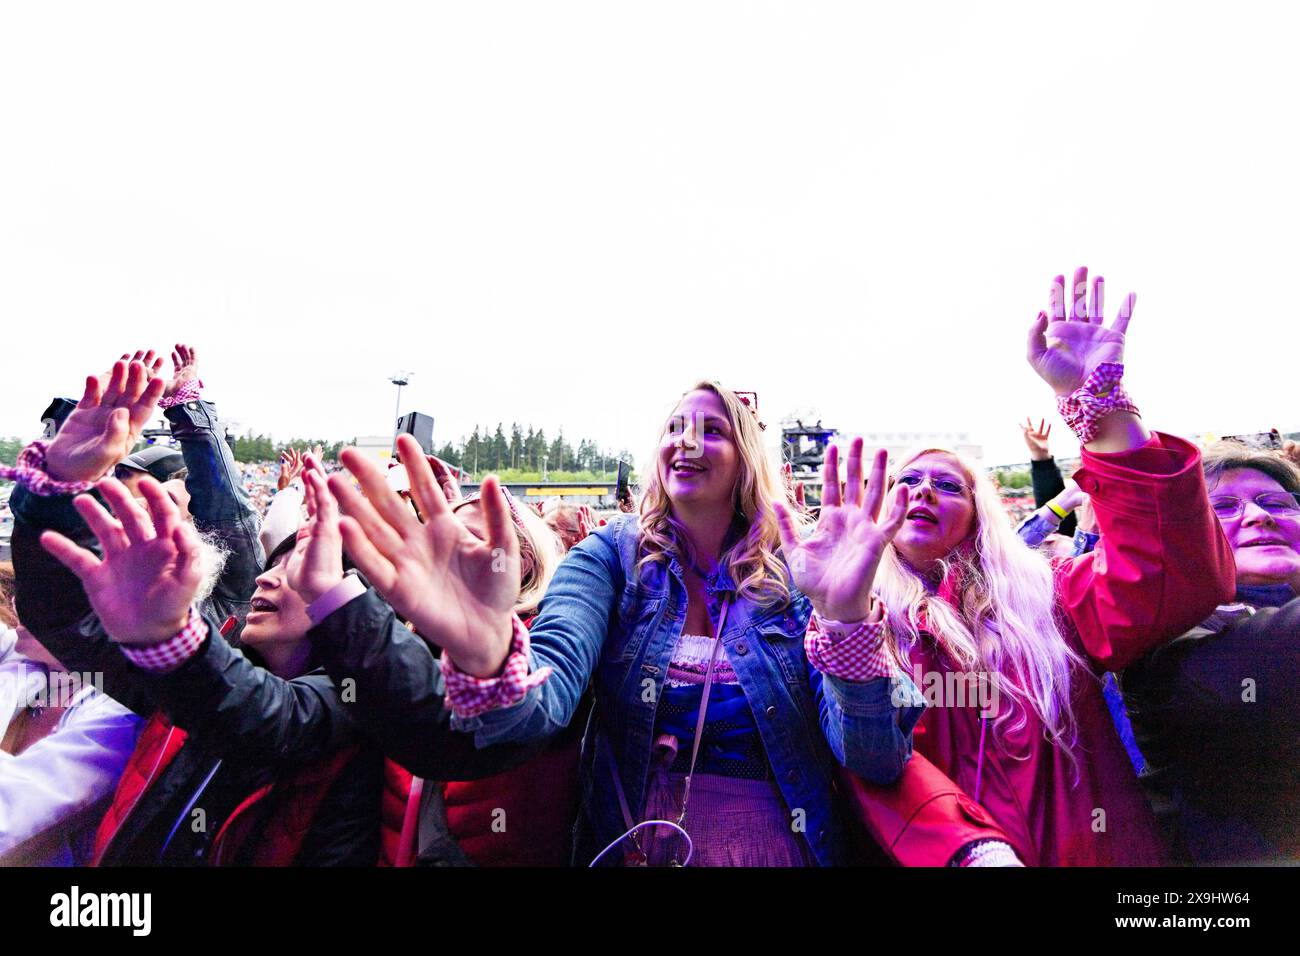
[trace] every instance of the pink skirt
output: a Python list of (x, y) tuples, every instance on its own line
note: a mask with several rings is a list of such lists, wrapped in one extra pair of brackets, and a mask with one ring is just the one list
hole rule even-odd
[[(790, 813), (775, 783), (699, 773), (693, 780), (685, 828), (694, 846), (689, 866), (778, 867), (817, 865), (804, 836), (795, 829), (803, 820)], [(664, 819), (676, 822), (679, 817), (684, 774), (652, 773), (643, 819)], [(665, 826), (642, 828), (639, 838), (651, 866), (666, 866), (686, 858), (687, 844), (681, 834)]]

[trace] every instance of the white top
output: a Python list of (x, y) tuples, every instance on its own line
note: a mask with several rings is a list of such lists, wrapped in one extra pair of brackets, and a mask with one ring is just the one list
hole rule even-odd
[[(89, 685), (75, 695), (54, 731), (16, 756), (0, 751), (0, 857), (32, 839), (60, 826), (76, 814), (114, 793), (145, 720)], [(0, 694), (7, 706), (0, 714), (0, 733), (6, 728), (18, 708), (26, 703), (24, 688), (37, 668), (18, 654), (6, 653), (0, 661)], [(83, 865), (89, 862), (89, 835), (86, 827), (60, 834), (59, 847), (51, 857), (36, 862), (46, 865)]]

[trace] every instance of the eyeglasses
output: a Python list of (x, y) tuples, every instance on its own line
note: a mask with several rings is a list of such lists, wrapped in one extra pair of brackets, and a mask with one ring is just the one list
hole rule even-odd
[(932, 488), (938, 493), (951, 496), (960, 496), (964, 494), (967, 486), (953, 478), (942, 476), (924, 476), (918, 473), (909, 472), (898, 476), (896, 480), (909, 487), (919, 487), (923, 480), (928, 479)]
[[(1266, 513), (1276, 516), (1292, 516), (1300, 514), (1300, 495), (1284, 492), (1269, 492), (1258, 495), (1253, 500)], [(1244, 514), (1244, 499), (1224, 496), (1211, 498), (1210, 503), (1215, 515), (1222, 520), (1230, 520)]]

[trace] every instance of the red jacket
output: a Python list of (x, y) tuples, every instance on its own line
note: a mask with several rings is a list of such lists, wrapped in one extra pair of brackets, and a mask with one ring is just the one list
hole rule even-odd
[[(1180, 439), (1158, 433), (1146, 447), (1112, 455), (1083, 452), (1083, 466), (1074, 477), (1091, 498), (1103, 536), (1095, 552), (1056, 565), (1056, 594), (1064, 636), (1090, 661), (1095, 672), (1118, 670), (1192, 627), (1234, 594), (1235, 567), (1231, 551), (1209, 507), (1197, 448)], [(996, 744), (991, 721), (983, 740), (978, 707), (929, 707), (915, 730), (915, 748), (991, 814), (1029, 865), (1158, 865), (1167, 861), (1155, 821), (1111, 721), (1098, 683), (1085, 673), (1076, 673), (1073, 696), (1079, 743), (1073, 748), (1078, 777), (1067, 755), (1044, 738), (1042, 724), (1030, 713), (1025, 729), (1008, 735), (1005, 750)], [(949, 671), (953, 667), (925, 640), (912, 651), (912, 662), (924, 673)]]
[(564, 866), (569, 863), (572, 828), (577, 815), (580, 738), (565, 732), (541, 753), (523, 765), (485, 779), (444, 784), (444, 796), (448, 829), (466, 855), (478, 866)]
[[(250, 793), (221, 824), (208, 855), (210, 865), (230, 864), (245, 846), (252, 845), (250, 864), (257, 866), (292, 866), (306, 838), (320, 806), (331, 786), (358, 753), (355, 745), (338, 751), (322, 762), (299, 769)], [(189, 735), (158, 712), (146, 724), (121, 777), (113, 799), (97, 830), (92, 865), (99, 865), (126, 820), (186, 744)]]

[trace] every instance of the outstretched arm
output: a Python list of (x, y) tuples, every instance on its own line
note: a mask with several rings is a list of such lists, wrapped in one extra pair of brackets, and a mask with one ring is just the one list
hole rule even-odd
[(16, 516), (13, 542), (18, 614), (30, 631), (69, 670), (102, 674), (105, 692), (141, 715), (151, 713), (155, 706), (144, 691), (131, 667), (104, 631), (78, 578), (40, 546), (41, 535), (52, 531), (93, 550), (94, 539), (74, 504), (74, 495), (88, 489), (129, 453), (150, 417), (164, 386), (163, 379), (149, 376), (156, 363), (151, 354), (137, 353), (137, 358), (120, 360), (103, 376), (88, 376), (83, 396), (48, 447), (36, 457), (44, 459), (31, 475), (21, 476), (9, 502)]
[(1058, 275), (1052, 285), (1048, 312), (1040, 312), (1029, 333), (1028, 361), (1037, 373), (1054, 389), (1062, 412), (1083, 443), (1083, 467), (1075, 476), (1081, 490), (1090, 496), (1101, 532), (1098, 549), (1058, 568), (1058, 594), (1080, 635), (1084, 648), (1099, 668), (1117, 670), (1198, 623), (1234, 592), (1234, 561), (1209, 505), (1196, 448), (1183, 440), (1148, 431), (1122, 387), (1124, 348), (1135, 299), (1130, 293), (1109, 328), (1103, 319), (1103, 278), (1094, 278), (1091, 304), (1087, 296), (1087, 269), (1075, 272), (1072, 308), (1066, 317), (1064, 278)]
[(259, 521), (242, 486), (239, 471), (212, 403), (200, 399), (196, 348), (178, 343), (172, 355), (174, 374), (161, 401), (174, 438), (180, 443), (187, 470), (186, 489), (190, 497), (189, 507), (196, 529), (216, 537), (228, 555), (212, 595), (213, 601), (220, 615), (235, 614), (242, 619), (266, 557), (257, 534)]
[(840, 493), (837, 446), (828, 449), (823, 472), (823, 502), (816, 527), (810, 536), (800, 538), (787, 503), (775, 503), (784, 553), (796, 584), (813, 604), (814, 612), (805, 646), (810, 666), (810, 682), (817, 699), (823, 731), (833, 753), (843, 766), (872, 782), (884, 784), (897, 780), (912, 753), (911, 730), (923, 712), (920, 695), (893, 663), (887, 646), (883, 609), (872, 595), (872, 584), (883, 553), (901, 526), (906, 512), (906, 486), (900, 484), (891, 497), (887, 515), (880, 517), (885, 497), (886, 452), (875, 454), (869, 478), (863, 472), (863, 443), (859, 437), (850, 446), (844, 490)]

